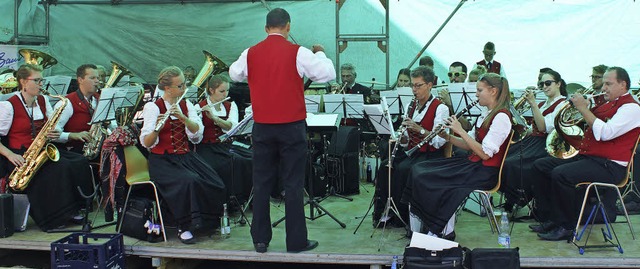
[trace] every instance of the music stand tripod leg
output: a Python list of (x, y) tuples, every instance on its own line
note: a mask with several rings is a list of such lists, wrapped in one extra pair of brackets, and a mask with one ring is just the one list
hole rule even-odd
[[(359, 223), (353, 233), (354, 234), (356, 234), (362, 224), (366, 218), (373, 207), (375, 202), (375, 193), (372, 197), (370, 204), (365, 214), (361, 217), (360, 217), (361, 219)], [(357, 216), (356, 219), (358, 218)]]

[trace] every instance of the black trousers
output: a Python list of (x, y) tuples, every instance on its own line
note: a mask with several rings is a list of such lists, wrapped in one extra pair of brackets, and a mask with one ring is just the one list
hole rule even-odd
[(298, 250), (304, 248), (307, 244), (307, 230), (305, 220), (303, 194), (307, 148), (306, 139), (306, 122), (302, 120), (297, 122), (282, 124), (266, 124), (254, 123), (252, 132), (253, 140), (253, 180), (254, 190), (253, 213), (251, 232), (254, 243), (269, 243), (272, 238), (269, 198), (273, 187), (280, 176), (283, 183), (286, 197), (285, 202), (286, 245), (288, 250)]
[(626, 167), (620, 165), (604, 158), (583, 155), (579, 155), (569, 159), (559, 159), (552, 157), (541, 158), (535, 161), (533, 167), (535, 173), (540, 176), (534, 183), (534, 198), (536, 199), (537, 215), (540, 221), (546, 221), (550, 220), (566, 229), (573, 229), (577, 221), (578, 213), (577, 209), (584, 194), (584, 188), (576, 189), (575, 185), (582, 182), (599, 182), (617, 184), (623, 179), (626, 173)]

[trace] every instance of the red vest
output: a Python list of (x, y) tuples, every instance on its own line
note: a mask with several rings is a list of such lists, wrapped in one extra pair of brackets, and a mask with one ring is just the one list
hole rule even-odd
[[(90, 106), (91, 104), (83, 97), (79, 89), (75, 92), (71, 93), (66, 96), (69, 100), (69, 105), (71, 105), (73, 109), (73, 114), (69, 119), (64, 127), (64, 132), (71, 132), (76, 133), (78, 132), (89, 131), (91, 127), (88, 123), (90, 122), (93, 114), (93, 110)], [(80, 141), (68, 141), (67, 146), (81, 147), (84, 143)], [(94, 94), (93, 98), (99, 99), (99, 94)]]
[[(500, 147), (499, 151), (495, 153), (492, 157), (486, 160), (482, 160), (479, 156), (472, 152), (469, 157), (469, 161), (475, 162), (482, 161), (482, 164), (485, 166), (499, 167), (501, 164), (504, 154), (505, 154), (507, 145), (511, 142), (508, 136)], [(475, 140), (482, 144), (482, 141), (488, 133), (491, 124), (492, 124), (493, 119), (486, 118), (485, 121), (490, 121), (489, 125), (485, 128), (483, 123), (480, 128), (475, 128)], [(501, 109), (496, 115), (500, 113), (505, 113), (511, 119), (511, 113), (505, 109)]]
[[(173, 120), (170, 117), (158, 134), (159, 143), (150, 151), (155, 154), (183, 154), (189, 152), (188, 140), (184, 123), (177, 119)], [(167, 113), (167, 109), (164, 103), (164, 99), (160, 98), (155, 101), (155, 103), (158, 107), (161, 114)], [(179, 104), (183, 114), (188, 117), (188, 109), (186, 105), (186, 101), (182, 100)]]
[[(630, 160), (632, 153), (634, 147), (637, 139), (640, 134), (640, 128), (635, 128), (624, 134), (618, 137), (608, 141), (597, 141), (594, 136), (592, 128), (590, 127), (586, 129), (584, 137), (580, 146), (580, 154), (601, 157), (611, 160), (626, 162)], [(623, 105), (631, 103), (631, 104), (638, 105), (630, 94), (626, 94), (615, 100), (596, 107), (592, 109), (593, 114), (599, 119), (606, 121), (614, 116), (619, 108)]]
[[(214, 121), (204, 114), (206, 113), (204, 111), (202, 114), (202, 119), (204, 127), (204, 130), (202, 143), (217, 143), (221, 142), (219, 138), (223, 133), (222, 128), (214, 124)], [(226, 120), (228, 119), (231, 107), (231, 102), (225, 101), (223, 104), (226, 111), (226, 115), (219, 118)], [(201, 108), (207, 105), (207, 100), (202, 100), (199, 104)]]
[(254, 121), (258, 123), (274, 124), (295, 122), (306, 119), (306, 110), (304, 96), (303, 81), (298, 72), (296, 62), (299, 45), (292, 44), (280, 35), (269, 35), (266, 39), (250, 48), (247, 55), (248, 77)]
[(480, 61), (475, 64), (480, 65), (481, 65), (487, 68), (487, 72), (489, 73), (493, 73), (500, 74), (501, 68), (501, 64), (497, 61), (494, 60), (491, 65), (491, 68), (488, 67), (485, 61), (486, 60), (482, 60)]
[[(427, 130), (433, 130), (434, 124), (434, 120), (437, 108), (441, 103), (437, 98), (433, 98), (433, 100), (424, 116), (418, 125), (420, 125)], [(409, 129), (407, 129), (409, 136), (409, 141), (407, 149), (410, 149), (417, 145), (423, 138), (421, 137), (419, 133)], [(433, 152), (439, 150), (434, 147), (427, 143), (418, 150), (421, 152)], [(409, 112), (408, 117), (412, 118), (417, 109), (412, 109), (414, 110)]]
[[(545, 116), (553, 112), (558, 105), (563, 101), (566, 100), (562, 98), (558, 100), (544, 111), (542, 111), (542, 115)], [(534, 120), (532, 120), (532, 131), (531, 136), (547, 137), (547, 133), (545, 132), (540, 132), (537, 127)], [(546, 101), (544, 101), (540, 103), (538, 105), (539, 109), (540, 108), (544, 105)]]
[(43, 119), (33, 121), (33, 130), (32, 128), (30, 116), (25, 109), (22, 99), (16, 95), (15, 95), (6, 100), (11, 103), (14, 112), (12, 124), (8, 132), (7, 136), (9, 148), (13, 150), (19, 150), (23, 148), (28, 148), (42, 128), (47, 119), (45, 100), (43, 96), (36, 96), (38, 105), (44, 117)]

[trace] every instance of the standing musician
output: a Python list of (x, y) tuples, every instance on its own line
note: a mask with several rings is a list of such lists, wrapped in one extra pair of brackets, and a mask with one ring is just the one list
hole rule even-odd
[[(616, 184), (623, 180), (626, 174), (626, 169), (640, 131), (640, 107), (629, 92), (630, 84), (630, 79), (626, 70), (620, 67), (610, 67), (604, 74), (602, 91), (606, 100), (604, 104), (589, 108), (589, 101), (580, 94), (574, 94), (571, 98), (571, 102), (584, 118), (589, 127), (586, 131), (580, 146), (578, 155), (569, 159), (559, 159), (548, 157), (535, 161), (533, 167), (538, 179), (534, 188), (546, 191), (534, 193), (539, 209), (549, 212), (550, 217), (541, 223), (530, 227), (541, 239), (554, 241), (559, 240), (565, 240), (571, 237), (578, 218), (577, 202), (582, 199), (577, 192), (584, 190), (575, 188), (576, 184), (583, 182), (602, 182)], [(605, 208), (615, 210), (615, 206), (605, 201)]]
[(511, 145), (509, 152), (504, 164), (502, 181), (500, 190), (504, 193), (506, 198), (505, 209), (510, 211), (515, 203), (519, 203), (520, 206), (524, 206), (531, 199), (532, 193), (531, 184), (537, 178), (537, 174), (533, 173), (533, 162), (538, 159), (549, 155), (545, 149), (547, 134), (554, 130), (554, 123), (555, 117), (560, 109), (566, 101), (566, 84), (559, 73), (550, 69), (542, 75), (537, 87), (542, 91), (547, 98), (546, 100), (536, 104), (535, 94), (532, 89), (527, 89), (523, 95), (524, 101), (521, 103), (523, 107), (525, 102), (529, 105), (533, 115), (533, 119), (531, 128), (527, 130), (527, 134), (525, 138), (519, 142)]
[[(455, 211), (464, 199), (475, 189), (485, 189), (494, 187), (496, 183), (500, 165), (509, 141), (508, 137), (512, 126), (510, 112), (508, 111), (510, 94), (507, 80), (499, 75), (492, 73), (488, 73), (477, 82), (477, 90), (476, 95), (479, 105), (487, 107), (488, 111), (483, 112), (474, 126), (473, 130), (468, 133), (463, 129), (455, 116), (450, 117), (444, 122), (457, 136), (450, 135), (445, 132), (439, 134), (455, 146), (472, 151), (468, 157), (455, 157), (444, 159), (434, 159), (415, 164), (410, 171), (406, 188), (403, 195), (403, 202), (410, 203), (411, 214), (416, 216), (426, 225), (422, 228), (430, 235), (443, 237), (452, 241), (455, 237), (452, 226), (455, 222)], [(419, 230), (416, 226), (411, 230)], [(452, 229), (445, 229), (445, 226)], [(412, 224), (417, 222), (412, 220)]]
[[(442, 146), (447, 142), (441, 137), (437, 136), (419, 149), (416, 153), (409, 157), (403, 152), (416, 146), (422, 139), (430, 134), (434, 127), (443, 124), (444, 120), (448, 118), (449, 114), (449, 110), (447, 106), (442, 103), (430, 93), (433, 85), (434, 72), (431, 68), (424, 66), (420, 66), (411, 71), (411, 86), (413, 90), (414, 100), (409, 105), (407, 117), (403, 121), (400, 128), (406, 130), (402, 135), (404, 142), (398, 141), (395, 143), (400, 143), (407, 144), (403, 151), (402, 146), (396, 145), (399, 150), (396, 150), (392, 165), (393, 170), (391, 184), (391, 193), (394, 201), (399, 202), (406, 183), (408, 174), (411, 167), (415, 164), (426, 160), (444, 157)], [(388, 166), (382, 165), (377, 173), (378, 177), (376, 185), (376, 197), (386, 197), (388, 193)], [(405, 204), (396, 203), (401, 216), (406, 224), (409, 220), (409, 215), (408, 206)], [(395, 220), (395, 225), (402, 225), (399, 220)], [(380, 199), (381, 205), (386, 203), (385, 199)], [(382, 162), (387, 164), (388, 160)]]
[[(81, 221), (83, 217), (77, 214), (79, 209), (84, 205), (84, 201), (76, 187), (80, 187), (85, 194), (92, 192), (91, 172), (88, 161), (81, 155), (59, 149), (60, 158), (57, 162), (46, 161), (31, 180), (24, 191), (28, 196), (31, 206), (30, 215), (38, 226), (44, 231), (64, 226), (70, 220)], [(13, 74), (18, 81), (20, 90), (7, 100), (0, 102), (0, 136), (6, 136), (8, 144), (0, 144), (0, 154), (7, 158), (9, 166), (7, 171), (3, 171), (2, 176), (8, 175), (15, 168), (26, 164), (25, 156), (22, 155), (31, 145), (53, 112), (48, 97), (40, 94), (42, 88), (43, 80), (40, 67), (29, 64), (24, 64)], [(60, 136), (59, 132), (54, 130), (47, 134), (47, 139), (56, 139)], [(2, 188), (6, 187), (3, 181)]]
[(195, 239), (190, 231), (194, 228), (213, 226), (211, 222), (221, 215), (224, 198), (225, 186), (216, 172), (201, 158), (189, 149), (188, 141), (195, 143), (202, 141), (203, 129), (202, 122), (195, 109), (194, 105), (181, 98), (186, 91), (184, 75), (178, 67), (168, 66), (161, 71), (158, 78), (158, 87), (164, 90), (163, 96), (156, 101), (145, 104), (143, 111), (144, 122), (140, 135), (141, 144), (150, 150), (149, 159), (149, 174), (152, 181), (157, 184), (160, 193), (166, 201), (178, 224), (178, 234), (181, 242), (187, 244), (195, 244)]
[(475, 69), (477, 65), (482, 65), (486, 68), (488, 73), (495, 73), (500, 75), (506, 78), (504, 67), (501, 63), (493, 59), (496, 53), (495, 47), (495, 43), (488, 41), (484, 46), (483, 51), (484, 59), (479, 61), (475, 63), (474, 67), (471, 69)]
[(202, 120), (204, 128), (203, 138), (201, 142), (196, 145), (196, 153), (199, 155), (219, 174), (227, 188), (226, 200), (237, 194), (248, 193), (242, 191), (248, 188), (250, 193), (251, 185), (251, 159), (242, 156), (233, 152), (230, 143), (222, 143), (219, 137), (238, 124), (239, 115), (237, 106), (235, 102), (225, 101), (220, 104), (218, 104), (228, 96), (229, 87), (229, 80), (223, 75), (215, 75), (209, 81), (207, 85), (207, 98), (199, 103), (200, 108), (202, 108)]

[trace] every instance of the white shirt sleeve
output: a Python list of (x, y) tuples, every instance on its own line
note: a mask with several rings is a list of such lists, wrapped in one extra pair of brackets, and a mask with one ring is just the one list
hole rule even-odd
[(499, 152), (501, 146), (508, 137), (511, 131), (512, 127), (511, 119), (507, 114), (503, 113), (497, 113), (494, 117), (487, 134), (482, 141), (482, 148), (484, 153), (491, 157), (495, 154)]
[[(67, 123), (70, 118), (73, 114), (74, 110), (72, 105), (68, 103), (63, 110), (59, 119), (56, 126), (56, 130), (60, 131), (61, 133), (60, 137), (54, 141), (61, 143), (66, 143), (69, 139), (69, 132), (64, 132), (64, 127)], [(62, 102), (57, 102), (54, 109), (58, 109), (62, 104)]]
[[(449, 110), (447, 106), (441, 103), (437, 108), (435, 115), (434, 122), (434, 128), (439, 125), (443, 124), (445, 119), (449, 117)], [(439, 148), (443, 146), (446, 142), (446, 140), (438, 135), (437, 135), (430, 141), (430, 145), (436, 148)]]
[(233, 62), (229, 68), (229, 75), (232, 80), (237, 82), (241, 82), (246, 80), (248, 76), (247, 60), (248, 50), (250, 49), (245, 49), (241, 54), (239, 58), (234, 63)]
[(191, 102), (186, 102), (188, 111), (188, 118), (199, 126), (198, 131), (194, 133), (189, 130), (185, 124), (185, 130), (188, 137), (191, 142), (195, 144), (200, 143), (203, 137), (204, 128), (201, 117), (198, 114), (194, 106)]
[(597, 141), (608, 141), (616, 138), (626, 133), (635, 128), (640, 127), (640, 106), (634, 103), (629, 103), (621, 106), (613, 116), (612, 118), (605, 122), (600, 119), (595, 120), (592, 128), (594, 136)]
[(315, 82), (327, 82), (336, 79), (336, 74), (334, 66), (331, 60), (327, 58), (324, 52), (320, 51), (316, 52), (315, 54), (310, 50), (304, 47), (300, 46), (298, 50), (296, 61), (298, 73), (299, 73), (301, 77), (306, 76), (310, 79)]
[[(154, 131), (157, 119), (160, 113), (157, 105), (153, 102), (149, 102), (144, 105), (143, 110), (143, 126), (140, 132), (140, 142), (144, 147), (144, 138)], [(150, 149), (156, 146), (159, 140), (157, 139), (147, 148)]]
[(0, 101), (0, 136), (6, 136), (12, 125), (13, 118), (14, 112), (13, 108), (10, 102), (8, 101)]
[(555, 118), (560, 109), (568, 102), (566, 101), (562, 101), (561, 103), (556, 106), (552, 112), (544, 116), (545, 126), (546, 132), (547, 134), (552, 132), (555, 128), (554, 124), (555, 122)]

